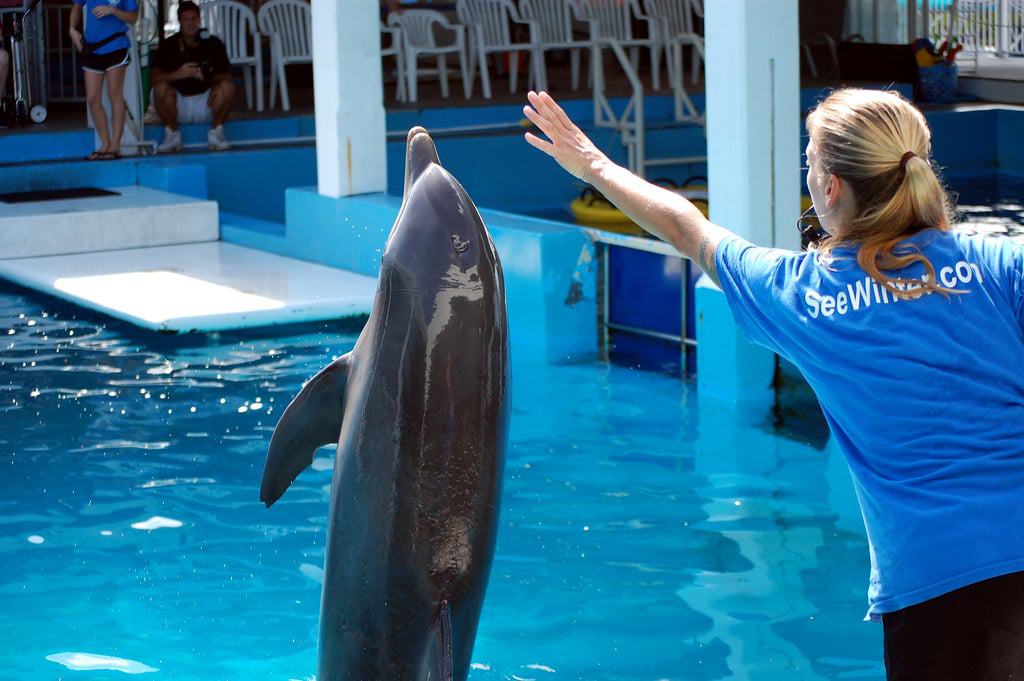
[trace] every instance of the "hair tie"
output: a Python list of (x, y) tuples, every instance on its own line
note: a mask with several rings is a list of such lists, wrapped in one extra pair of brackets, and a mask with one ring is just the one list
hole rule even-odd
[(900, 168), (905, 172), (906, 168), (906, 164), (909, 160), (909, 159), (917, 155), (912, 151), (906, 151), (902, 156), (900, 162)]

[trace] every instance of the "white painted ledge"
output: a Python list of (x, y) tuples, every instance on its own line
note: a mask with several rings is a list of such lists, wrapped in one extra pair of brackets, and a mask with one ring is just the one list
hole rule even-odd
[(210, 242), (181, 245), (44, 257), (0, 260), (0, 277), (146, 328), (171, 332), (210, 331), (327, 320), (369, 314), (378, 284), (375, 278), (221, 242)]
[(110, 188), (119, 195), (11, 204), (0, 203), (0, 255), (4, 258), (23, 258), (215, 241), (219, 238), (218, 203), (169, 193), (144, 187), (130, 186)]

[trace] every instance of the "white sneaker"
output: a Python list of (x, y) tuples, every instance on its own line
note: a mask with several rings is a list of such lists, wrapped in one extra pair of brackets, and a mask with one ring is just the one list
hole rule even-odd
[(143, 116), (143, 122), (146, 124), (156, 124), (160, 122), (160, 118), (155, 106), (155, 102), (151, 101)]
[(164, 134), (163, 143), (159, 145), (157, 149), (158, 153), (173, 153), (181, 150), (183, 146), (181, 134), (180, 130), (173, 130), (169, 127), (165, 127)]
[(218, 126), (210, 128), (207, 135), (208, 145), (211, 150), (218, 151), (226, 150), (230, 148), (230, 144), (226, 140), (225, 132), (222, 125), (218, 125)]

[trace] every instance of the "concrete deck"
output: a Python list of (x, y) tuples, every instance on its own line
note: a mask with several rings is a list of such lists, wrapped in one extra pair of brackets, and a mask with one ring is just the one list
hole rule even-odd
[(116, 194), (107, 196), (14, 203), (0, 202), (0, 253), (5, 258), (34, 257), (212, 241), (219, 239), (218, 206), (216, 202), (188, 197), (139, 186), (120, 186), (109, 188)]
[(1012, 104), (1024, 104), (1024, 56), (1011, 56), (1002, 58), (989, 54), (980, 54), (976, 62), (972, 55), (958, 59), (960, 82), (958, 90), (962, 93), (973, 95), (988, 101)]

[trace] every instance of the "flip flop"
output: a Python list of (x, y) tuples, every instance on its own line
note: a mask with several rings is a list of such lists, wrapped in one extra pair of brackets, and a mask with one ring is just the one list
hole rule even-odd
[(111, 160), (118, 160), (122, 157), (119, 153), (115, 152), (103, 152), (100, 156), (100, 160), (108, 161)]
[(104, 160), (104, 156), (107, 152), (94, 151), (87, 156), (83, 159), (89, 161)]

